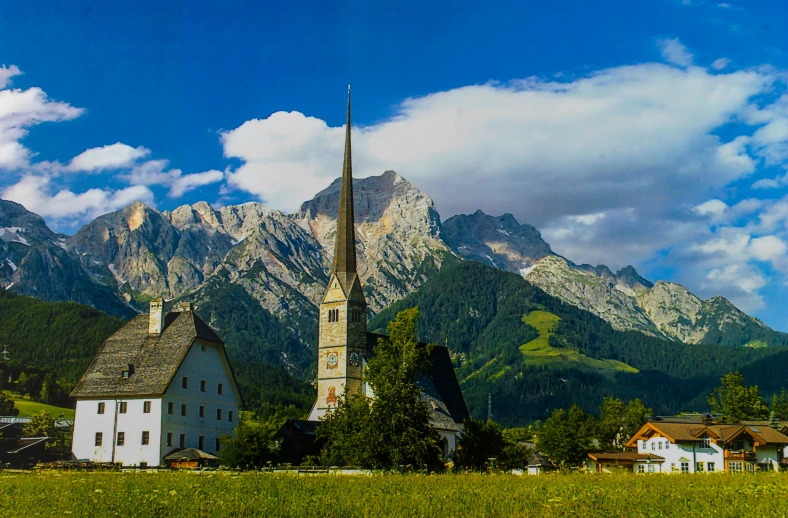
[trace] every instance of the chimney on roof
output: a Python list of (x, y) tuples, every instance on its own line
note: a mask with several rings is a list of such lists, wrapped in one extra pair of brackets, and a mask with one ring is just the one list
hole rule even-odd
[(149, 325), (149, 335), (160, 335), (163, 329), (164, 319), (164, 301), (161, 297), (151, 300), (150, 304)]
[(181, 302), (175, 307), (173, 311), (178, 312), (186, 312), (193, 311), (193, 304), (190, 302)]

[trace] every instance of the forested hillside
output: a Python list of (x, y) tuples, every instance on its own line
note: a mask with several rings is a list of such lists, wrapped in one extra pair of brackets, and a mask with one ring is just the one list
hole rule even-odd
[[(546, 417), (555, 407), (566, 407), (577, 401), (586, 411), (596, 412), (604, 396), (616, 396), (624, 400), (639, 397), (659, 414), (706, 408), (688, 408), (689, 403), (699, 404), (724, 373), (738, 369), (749, 373), (748, 366), (780, 364), (788, 357), (788, 349), (781, 347), (753, 349), (696, 344), (690, 345), (648, 336), (641, 333), (616, 331), (602, 319), (552, 297), (515, 274), (499, 271), (471, 260), (445, 270), (414, 293), (383, 311), (369, 324), (372, 329), (383, 328), (397, 312), (418, 305), (421, 315), (418, 332), (422, 339), (441, 344), (447, 343), (453, 353), (458, 377), (472, 414), (486, 418), (488, 394), (492, 396), (494, 417), (503, 424), (514, 425)], [(540, 332), (523, 320), (537, 311), (555, 318), (546, 345), (525, 347), (540, 337)], [(615, 360), (617, 368), (599, 368), (599, 364), (582, 359)], [(782, 377), (773, 377), (767, 390), (778, 391)], [(748, 382), (761, 383), (753, 372)]]
[[(11, 364), (28, 366), (52, 372), (55, 378), (73, 386), (87, 367), (106, 338), (125, 324), (124, 320), (107, 315), (88, 306), (67, 302), (45, 302), (0, 289), (0, 348), (7, 343), (11, 357)], [(278, 323), (254, 319), (260, 315), (241, 310), (246, 301), (241, 297), (234, 297), (231, 289), (226, 297), (216, 298), (214, 307), (205, 308), (208, 315), (221, 310), (223, 328), (217, 330), (227, 344), (228, 351), (248, 409), (269, 413), (290, 406), (290, 414), (300, 414), (307, 410), (314, 400), (313, 388), (300, 377), (295, 377), (279, 366), (266, 363), (268, 356), (261, 351), (273, 349), (273, 344), (281, 344), (282, 352), (290, 351), (285, 347), (295, 341), (284, 333)]]
[(65, 378), (74, 384), (93, 358), (105, 339), (122, 326), (126, 321), (101, 312), (89, 306), (68, 302), (59, 303), (45, 302), (0, 289), (0, 346), (7, 345), (13, 362), (54, 370), (59, 378)]

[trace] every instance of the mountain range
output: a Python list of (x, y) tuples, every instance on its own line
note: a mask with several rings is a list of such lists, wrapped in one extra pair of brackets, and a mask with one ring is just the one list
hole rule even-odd
[[(442, 223), (431, 198), (393, 171), (353, 182), (360, 274), (369, 306), (371, 329), (381, 328), (397, 309), (418, 304), (424, 316), (419, 328), (423, 338), (453, 346), (455, 365), (472, 412), (481, 416), (488, 393), (512, 402), (503, 418), (510, 424), (543, 417), (546, 411), (579, 395), (641, 397), (648, 387), (661, 386), (660, 397), (651, 396), (650, 404), (667, 412), (688, 404), (731, 368), (770, 370), (767, 357), (780, 358), (788, 335), (774, 331), (719, 296), (703, 301), (678, 284), (644, 279), (631, 265), (615, 273), (605, 266), (577, 264), (554, 253), (537, 229), (506, 214), (496, 217), (481, 213), (454, 216)], [(274, 388), (276, 394), (292, 394), (293, 405), (310, 399), (303, 383), (314, 377), (317, 335), (317, 306), (324, 289), (332, 257), (340, 183), (339, 179), (289, 215), (255, 202), (215, 208), (203, 201), (164, 212), (137, 202), (115, 212), (99, 216), (70, 237), (51, 231), (40, 217), (13, 202), (0, 200), (0, 288), (44, 300), (79, 302), (124, 319), (145, 310), (152, 297), (163, 296), (169, 301), (188, 299), (225, 340), (234, 362), (244, 366), (244, 378), (255, 387), (257, 378), (292, 374)]]

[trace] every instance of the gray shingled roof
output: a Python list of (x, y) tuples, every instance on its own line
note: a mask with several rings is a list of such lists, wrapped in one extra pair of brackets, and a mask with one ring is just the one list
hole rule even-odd
[[(456, 424), (464, 421), (469, 415), (460, 386), (455, 374), (448, 349), (444, 346), (433, 345), (430, 356), (432, 370), (428, 376), (421, 376), (416, 380), (422, 391), (422, 397), (429, 406), (431, 423), (438, 428), (447, 429), (459, 429)], [(367, 358), (372, 357), (379, 338), (389, 338), (384, 335), (373, 333), (367, 333)], [(420, 347), (427, 345), (419, 342)]]
[[(145, 314), (136, 317), (105, 341), (102, 347), (70, 396), (77, 398), (127, 396), (157, 396), (165, 392), (196, 339), (221, 345), (225, 349), (222, 340), (193, 311), (169, 312), (165, 318), (165, 326), (161, 335), (149, 335), (148, 330), (149, 315)], [(121, 374), (133, 364), (133, 372), (127, 379)]]

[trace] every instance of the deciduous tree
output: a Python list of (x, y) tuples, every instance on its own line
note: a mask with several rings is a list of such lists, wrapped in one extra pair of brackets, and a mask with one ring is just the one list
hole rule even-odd
[(721, 378), (721, 385), (714, 389), (708, 400), (713, 412), (719, 415), (723, 422), (731, 424), (737, 423), (743, 420), (754, 420), (767, 419), (769, 415), (769, 408), (762, 399), (757, 385), (745, 386), (742, 374), (738, 372), (730, 372)]
[(596, 434), (596, 423), (593, 416), (586, 414), (578, 405), (573, 405), (568, 411), (564, 409), (556, 409), (540, 428), (538, 438), (538, 446), (541, 451), (556, 464), (563, 467), (576, 466), (584, 462), (591, 448), (593, 440)]

